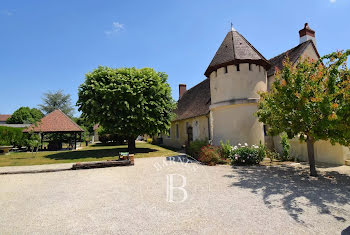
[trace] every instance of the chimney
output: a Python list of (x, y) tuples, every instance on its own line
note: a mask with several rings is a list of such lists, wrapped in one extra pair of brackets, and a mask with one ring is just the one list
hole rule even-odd
[(179, 100), (186, 91), (186, 84), (179, 84)]
[(305, 24), (304, 28), (299, 31), (300, 40), (300, 44), (309, 40), (312, 40), (316, 47), (315, 32), (315, 31), (311, 29), (310, 28), (308, 24), (309, 23), (305, 23)]

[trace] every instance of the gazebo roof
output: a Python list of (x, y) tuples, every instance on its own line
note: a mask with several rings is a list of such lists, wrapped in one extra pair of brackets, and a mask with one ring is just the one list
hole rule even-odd
[(57, 132), (84, 132), (84, 130), (77, 124), (72, 120), (65, 114), (60, 110), (59, 109), (50, 113), (46, 116), (41, 119), (37, 124), (33, 124), (23, 131), (24, 132), (31, 132), (29, 131), (38, 132), (48, 133)]

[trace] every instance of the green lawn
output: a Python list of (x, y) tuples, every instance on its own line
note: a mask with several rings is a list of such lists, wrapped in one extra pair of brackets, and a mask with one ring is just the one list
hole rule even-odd
[[(0, 155), (0, 167), (5, 166), (17, 166), (32, 165), (51, 164), (60, 163), (83, 162), (91, 161), (110, 160), (115, 159), (119, 152), (127, 152), (127, 145), (105, 145), (97, 144), (95, 145), (91, 145), (80, 150), (74, 151), (49, 151), (34, 153), (34, 154), (26, 152), (18, 153), (11, 153), (8, 155)], [(158, 146), (146, 143), (136, 143), (136, 148), (135, 158), (155, 157), (168, 156), (172, 156), (177, 154), (177, 152)]]

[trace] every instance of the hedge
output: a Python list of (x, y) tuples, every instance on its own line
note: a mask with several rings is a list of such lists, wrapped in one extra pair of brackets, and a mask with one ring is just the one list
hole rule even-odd
[(22, 133), (23, 128), (17, 128), (2, 126), (0, 126), (0, 145), (4, 146), (8, 146), (11, 145), (15, 147), (21, 147), (26, 145), (26, 139), (27, 139), (23, 132)]

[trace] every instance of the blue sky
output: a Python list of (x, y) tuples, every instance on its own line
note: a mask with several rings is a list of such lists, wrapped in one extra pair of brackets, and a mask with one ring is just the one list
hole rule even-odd
[(231, 0), (193, 1), (188, 0), (158, 1), (76, 0), (72, 1), (64, 0), (57, 1), (39, 0), (24, 1), (2, 0), (0, 6), (0, 114), (11, 113), (21, 106), (35, 107), (40, 103), (44, 92), (61, 89), (66, 93), (71, 94), (73, 103), (77, 101), (77, 90), (80, 84), (84, 82), (84, 74), (101, 65), (116, 67), (150, 67), (168, 73), (174, 99), (178, 100), (178, 83), (185, 83), (190, 88), (205, 78), (203, 74), (230, 27), (230, 23), (268, 59), (297, 45), (299, 41), (298, 32), (306, 21), (316, 32), (317, 47), (321, 55), (337, 50), (350, 48), (349, 41), (350, 35), (349, 24), (350, 0), (344, 0), (255, 0), (235, 1)]

